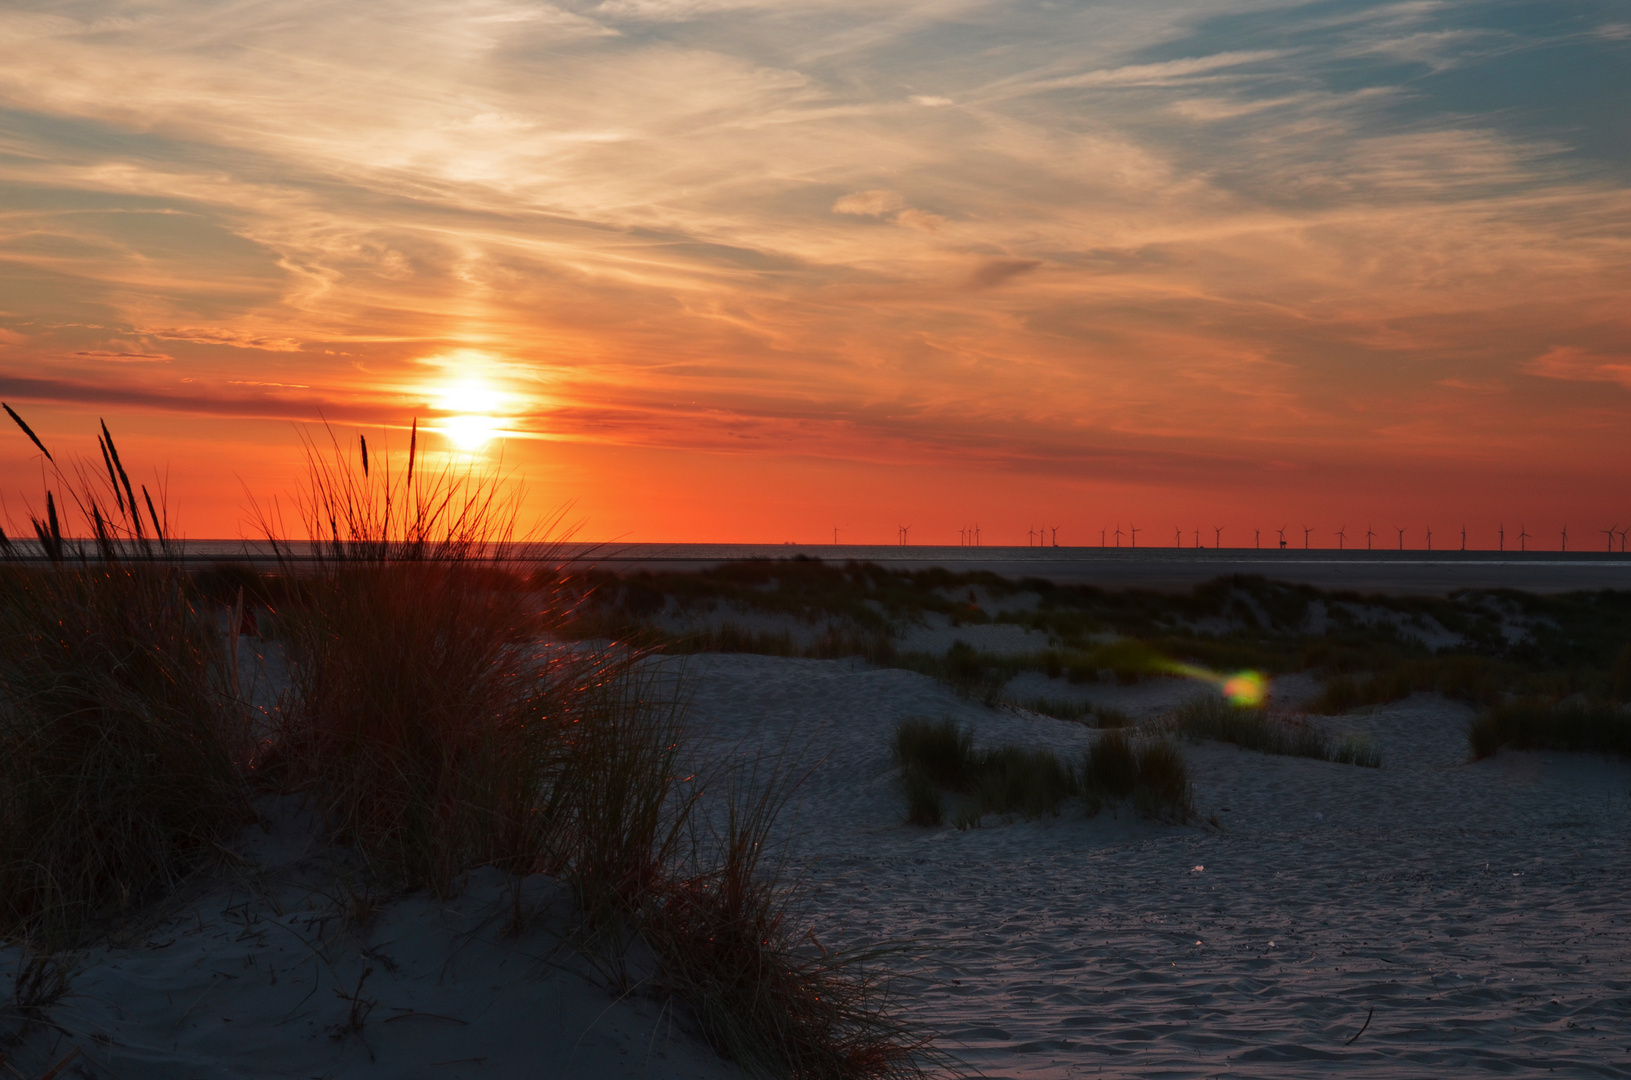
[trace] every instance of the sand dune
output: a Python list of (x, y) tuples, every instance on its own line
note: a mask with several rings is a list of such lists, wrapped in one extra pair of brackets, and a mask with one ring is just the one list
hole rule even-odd
[[(560, 938), (570, 903), (557, 883), (540, 875), (520, 882), (521, 909), (531, 918), (523, 934), (508, 933), (517, 905), (513, 880), (493, 870), (477, 871), (457, 898), (373, 897), (379, 908), (358, 924), (344, 880), (349, 876), (301, 815), (272, 803), (273, 830), (249, 829), (239, 846), (246, 872), (174, 908), (124, 945), (82, 953), (70, 991), (21, 1045), (3, 1051), (23, 1076), (36, 1077), (77, 1048), (66, 1075), (131, 1080), (212, 1080), (216, 1078), (367, 1077), (417, 1080), (544, 1076), (591, 1080), (661, 1076), (687, 1080), (733, 1080), (743, 1074), (686, 1032), (673, 1014), (637, 994), (617, 997)], [(18, 963), (14, 948), (0, 955), (8, 970)]]
[[(1330, 726), (1367, 732), (1382, 744), (1381, 770), (1261, 755), (1214, 743), (1187, 747), (1203, 823), (1171, 827), (1108, 811), (1090, 819), (1069, 802), (1061, 817), (960, 830), (907, 827), (888, 744), (904, 716), (957, 717), (984, 743), (1013, 742), (1075, 755), (1099, 735), (1092, 728), (1020, 711), (987, 709), (916, 673), (835, 661), (711, 655), (650, 661), (681, 677), (692, 697), (692, 755), (703, 774), (778, 769), (805, 776), (786, 815), (791, 870), (809, 880), (809, 922), (826, 944), (899, 943), (906, 1017), (988, 1077), (1430, 1076), (1462, 1069), (1631, 1077), (1631, 917), (1627, 916), (1631, 767), (1586, 756), (1511, 754), (1469, 765), (1463, 728), (1468, 710), (1422, 695)], [(96, 1077), (733, 1077), (740, 1073), (690, 1036), (675, 1016), (637, 993), (621, 999), (561, 941), (566, 901), (544, 877), (524, 883), (530, 929), (511, 937), (512, 889), (498, 873), (478, 872), (458, 899), (384, 898), (370, 919), (348, 922), (343, 867), (299, 814), (276, 804), (272, 832), (249, 831), (239, 846), (245, 870), (181, 902), (130, 942), (82, 955), (70, 993), (9, 1059), (34, 1076), (78, 1046), (71, 1068)], [(1146, 719), (1183, 692), (1183, 683), (1087, 687)]]
[(925, 980), (908, 1012), (989, 1077), (1363, 1075), (1417, 1077), (1464, 1069), (1590, 1076), (1631, 1076), (1631, 928), (1625, 834), (1631, 822), (1631, 767), (1572, 755), (1507, 754), (1469, 765), (1463, 728), (1467, 709), (1421, 695), (1368, 715), (1331, 721), (1374, 734), (1385, 753), (1381, 770), (1257, 754), (1218, 744), (1188, 747), (1202, 813), (1224, 826), (1166, 827), (1108, 813), (1087, 821), (1070, 806), (1060, 818), (958, 830), (905, 827), (887, 746), (895, 722), (905, 715), (957, 716), (984, 740), (1074, 749), (1095, 736), (1087, 728), (1049, 718), (981, 709), (921, 675), (825, 661), (732, 656), (691, 659), (696, 726), (714, 763), (797, 750), (811, 770), (797, 802), (795, 862), (816, 884), (814, 918), (825, 935), (900, 942)]

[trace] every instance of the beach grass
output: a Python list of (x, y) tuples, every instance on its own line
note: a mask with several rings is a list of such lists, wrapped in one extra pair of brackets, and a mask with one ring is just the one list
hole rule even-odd
[(1631, 758), (1631, 713), (1618, 704), (1577, 702), (1552, 703), (1531, 699), (1512, 702), (1480, 714), (1468, 725), (1468, 737), (1473, 759), (1489, 757), (1504, 749), (1592, 753)]
[(1085, 752), (1080, 770), (1080, 792), (1089, 813), (1097, 813), (1102, 807), (1128, 801), (1142, 817), (1183, 823), (1193, 818), (1195, 811), (1193, 791), (1187, 764), (1178, 748), (1161, 736), (1134, 741), (1122, 729), (1107, 731)]
[[(445, 471), (415, 476), (413, 467), (358, 476), (358, 460), (335, 446), (313, 458), (311, 486), (297, 502), (306, 520), (329, 529), (318, 564), (290, 573), (279, 625), (294, 672), (295, 691), (277, 735), (278, 753), (270, 768), (287, 787), (308, 793), (337, 841), (357, 849), (377, 875), (392, 883), (449, 893), (472, 866), (495, 865), (519, 875), (543, 870), (566, 880), (577, 904), (578, 944), (603, 961), (616, 989), (672, 995), (718, 1050), (760, 1075), (844, 1079), (918, 1075), (924, 1044), (889, 1017), (885, 979), (864, 954), (809, 953), (795, 918), (797, 891), (763, 858), (782, 790), (772, 782), (754, 797), (731, 800), (726, 829), (704, 836), (695, 811), (704, 786), (679, 768), (685, 710), (683, 686), (624, 643), (539, 643), (570, 620), (575, 602), (551, 574), (521, 582), (494, 568), (515, 538), (513, 506), (483, 482)], [(646, 948), (657, 957), (656, 975), (642, 977), (627, 959)]]
[(101, 432), (102, 470), (82, 465), (47, 470), (47, 513), (32, 520), (44, 564), (27, 559), (10, 543), (0, 566), (0, 937), (30, 938), (44, 947), (68, 946), (115, 925), (221, 856), (219, 845), (254, 817), (242, 779), (252, 755), (247, 712), (234, 697), (228, 647), (209, 611), (200, 609), (184, 575), (155, 558), (169, 546), (168, 520), (145, 490), (139, 502), (106, 427)]
[[(383, 885), (453, 894), (468, 869), (491, 864), (519, 876), (544, 870), (567, 881), (577, 902), (578, 942), (622, 968), (631, 949), (655, 952), (660, 971), (641, 991), (672, 997), (718, 1049), (758, 1075), (842, 1079), (922, 1075), (928, 1044), (893, 1019), (887, 967), (872, 953), (823, 950), (799, 919), (799, 888), (763, 855), (785, 788), (774, 784), (734, 808), (722, 835), (701, 837), (693, 814), (702, 786), (678, 770), (685, 702), (681, 684), (643, 665), (639, 649), (550, 638), (582, 601), (553, 570), (522, 579), (502, 563), (517, 538), (514, 496), (491, 477), (425, 464), (411, 435), (406, 463), (308, 442), (308, 484), (289, 504), (316, 557), (295, 557), (275, 502), (259, 518), (282, 562), (273, 574), (224, 565), (190, 577), (167, 564), (168, 518), (149, 496), (138, 502), (104, 428), (104, 471), (55, 472), (31, 547), (0, 541), (0, 934), (45, 957), (94, 938), (211, 864), (253, 814), (252, 795), (267, 788), (304, 795), (334, 840), (360, 856), (361, 897)], [(291, 671), (291, 687), (269, 716), (248, 707), (235, 660), (248, 606), (265, 609)], [(21, 973), (25, 1010), (54, 987), (50, 963)], [(77, 534), (69, 508), (87, 519)]]
[(971, 733), (949, 718), (938, 721), (916, 718), (903, 721), (897, 726), (892, 748), (907, 800), (907, 823), (922, 825), (942, 825), (945, 815), (944, 791), (961, 797), (954, 808), (953, 821), (959, 828), (973, 827), (987, 814), (1015, 815), (1028, 819), (1058, 815), (1065, 800), (1080, 796), (1090, 816), (1108, 805), (1129, 800), (1143, 816), (1186, 822), (1194, 813), (1187, 767), (1180, 751), (1162, 736), (1133, 741), (1120, 729), (1107, 732), (1086, 752), (1079, 768), (1050, 750), (1004, 745), (977, 750)]
[(1196, 696), (1172, 712), (1170, 722), (1175, 732), (1193, 741), (1207, 740), (1230, 743), (1246, 749), (1274, 755), (1302, 757), (1369, 767), (1380, 767), (1381, 751), (1373, 741), (1361, 735), (1334, 736), (1304, 717), (1273, 713), (1263, 707), (1236, 707), (1216, 693)]

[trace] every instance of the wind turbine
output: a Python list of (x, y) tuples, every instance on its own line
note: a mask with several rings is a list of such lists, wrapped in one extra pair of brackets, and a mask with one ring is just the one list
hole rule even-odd
[(1398, 549), (1402, 551), (1403, 549), (1403, 538), (1404, 528), (1396, 527), (1399, 536), (1398, 541)]
[(1221, 550), (1221, 534), (1223, 527), (1219, 526), (1214, 526), (1215, 538), (1215, 549)]
[(899, 527), (900, 529), (900, 542), (903, 547), (909, 545), (909, 533), (910, 525), (903, 525)]
[(1608, 539), (1607, 544), (1607, 549), (1611, 554), (1613, 550), (1613, 541), (1618, 529), (1617, 525), (1607, 530), (1603, 530), (1607, 535)]
[(1181, 528), (1176, 526), (1175, 527), (1175, 547), (1182, 549), (1181, 548)]
[(837, 526), (834, 526), (833, 532), (834, 534), (834, 546), (838, 545), (839, 530)]
[(1105, 529), (1101, 528), (1101, 548), (1107, 546), (1106, 542), (1107, 532)]
[(1254, 528), (1254, 546), (1256, 549), (1260, 549), (1260, 540), (1261, 530), (1257, 528)]
[(1312, 528), (1304, 526), (1302, 527), (1305, 534), (1305, 550), (1309, 549), (1309, 536), (1313, 530)]
[(980, 532), (980, 528), (977, 523), (974, 527), (974, 542), (975, 546), (981, 546)]
[(1287, 546), (1287, 542), (1285, 538), (1285, 525), (1276, 530), (1279, 536), (1279, 548), (1284, 550)]
[(1620, 549), (1621, 553), (1624, 553), (1626, 549), (1626, 542), (1627, 532), (1631, 530), (1631, 529), (1623, 529), (1619, 531), (1620, 539)]
[(1055, 526), (1050, 527), (1052, 536), (1052, 545), (1055, 549), (1059, 546), (1057, 540), (1057, 533), (1058, 527)]
[(1430, 552), (1432, 549), (1432, 536), (1430, 526), (1426, 527), (1426, 547)]
[(1129, 525), (1129, 530), (1131, 538), (1131, 547), (1136, 548), (1136, 533), (1140, 531), (1137, 527)]
[(1499, 551), (1504, 552), (1504, 522), (1498, 528), (1498, 535)]
[(1115, 545), (1118, 549), (1121, 545), (1121, 538), (1124, 532), (1118, 524), (1115, 534), (1117, 538), (1117, 544)]
[(1335, 534), (1339, 541), (1339, 551), (1345, 549), (1345, 523)]
[(1519, 536), (1520, 542), (1520, 551), (1526, 551), (1526, 540), (1531, 537), (1527, 533), (1525, 527), (1520, 526), (1520, 532)]
[(1562, 529), (1561, 536), (1561, 551), (1566, 552), (1567, 550), (1567, 528), (1565, 524)]
[(1367, 538), (1367, 550), (1372, 550), (1372, 544), (1373, 538), (1379, 534), (1374, 533), (1370, 526), (1367, 524), (1366, 540)]
[(1461, 550), (1466, 551), (1466, 528), (1464, 525), (1461, 529)]
[(1198, 526), (1195, 531), (1195, 548), (1199, 549), (1203, 546), (1201, 542), (1201, 535)]
[(1028, 546), (1035, 546), (1035, 529), (1028, 529)]

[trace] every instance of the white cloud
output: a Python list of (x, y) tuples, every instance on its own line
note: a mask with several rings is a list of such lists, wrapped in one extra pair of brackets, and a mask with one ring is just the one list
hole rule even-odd
[(831, 207), (835, 213), (866, 216), (880, 216), (904, 207), (905, 203), (901, 195), (896, 191), (885, 189), (872, 189), (848, 194), (838, 199)]

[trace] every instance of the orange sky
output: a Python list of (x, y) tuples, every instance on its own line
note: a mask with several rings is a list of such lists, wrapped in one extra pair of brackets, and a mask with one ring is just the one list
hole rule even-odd
[[(198, 2), (15, 4), (0, 14), (0, 393), (54, 446), (94, 451), (95, 419), (105, 416), (130, 460), (165, 472), (183, 530), (195, 537), (243, 533), (247, 490), (271, 496), (298, 482), (298, 426), (327, 417), (344, 436), (420, 422), (523, 477), (537, 511), (570, 503), (586, 537), (641, 540), (889, 541), (908, 523), (915, 542), (950, 542), (977, 520), (986, 543), (1023, 543), (1031, 525), (1060, 526), (1060, 543), (1098, 543), (1100, 529), (1138, 523), (1143, 544), (1222, 524), (1226, 543), (1250, 544), (1252, 528), (1314, 526), (1313, 544), (1403, 525), (1412, 548), (1468, 527), (1473, 545), (1493, 544), (1498, 523), (1589, 547), (1591, 530), (1631, 524), (1631, 126), (1631, 27), (1608, 3), (1047, 3), (652, 0), (202, 4)], [(39, 488), (26, 439), (0, 432), (3, 494), (14, 521)]]

